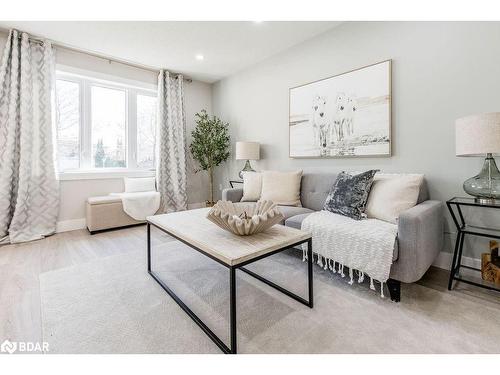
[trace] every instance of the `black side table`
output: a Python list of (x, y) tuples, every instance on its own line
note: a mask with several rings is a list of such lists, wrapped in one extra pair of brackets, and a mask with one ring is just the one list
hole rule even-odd
[(234, 188), (234, 184), (243, 184), (243, 181), (233, 180), (231, 180), (229, 181), (231, 188)]
[(468, 206), (478, 208), (491, 208), (500, 209), (500, 202), (490, 203), (487, 204), (478, 202), (473, 198), (467, 198), (455, 197), (446, 202), (449, 211), (457, 229), (457, 235), (450, 275), (448, 286), (448, 290), (452, 289), (453, 280), (456, 280), (490, 290), (500, 291), (500, 287), (492, 282), (482, 280), (481, 276), (478, 278), (468, 278), (464, 275), (460, 275), (460, 268), (465, 268), (480, 272), (482, 270), (461, 264), (463, 246), (465, 235), (477, 236), (498, 239), (500, 239), (500, 228), (486, 228), (474, 226), (466, 223), (461, 208), (463, 206)]

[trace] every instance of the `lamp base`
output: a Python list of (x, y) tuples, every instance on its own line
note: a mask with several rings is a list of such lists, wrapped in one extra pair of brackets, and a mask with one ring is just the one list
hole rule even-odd
[(486, 204), (491, 203), (497, 203), (500, 199), (500, 174), (495, 161), (491, 154), (487, 154), (483, 167), (478, 175), (469, 179), (464, 182), (463, 187), (464, 191), (468, 194), (475, 197), (477, 202)]
[(243, 179), (243, 176), (244, 172), (255, 172), (255, 170), (251, 167), (249, 159), (248, 161), (247, 159), (244, 167), (239, 173), (240, 180), (241, 179)]
[(496, 205), (500, 204), (500, 199), (486, 198), (475, 198), (475, 202), (480, 204), (491, 205)]

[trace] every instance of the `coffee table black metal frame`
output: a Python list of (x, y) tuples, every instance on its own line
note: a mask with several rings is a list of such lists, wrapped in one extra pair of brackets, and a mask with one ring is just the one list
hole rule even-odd
[(459, 274), (460, 268), (464, 268), (480, 272), (480, 269), (462, 264), (462, 254), (465, 235), (477, 236), (491, 238), (500, 239), (500, 228), (486, 228), (469, 225), (465, 221), (461, 207), (464, 206), (468, 207), (500, 209), (500, 203), (482, 203), (477, 201), (473, 198), (468, 198), (454, 197), (446, 202), (447, 206), (457, 230), (457, 234), (454, 252), (448, 284), (448, 290), (452, 289), (454, 279), (455, 280), (469, 284), (486, 289), (493, 290), (500, 292), (500, 288), (496, 287), (493, 283), (481, 280), (475, 281)]
[[(311, 238), (286, 246), (233, 266), (229, 265), (185, 240), (180, 238), (161, 227), (150, 222), (147, 222), (147, 254), (148, 272), (157, 282), (191, 318), (220, 349), (227, 354), (237, 354), (237, 332), (236, 309), (236, 270), (238, 269), (250, 275), (299, 302), (313, 309), (313, 291), (312, 242)], [(230, 301), (230, 348), (196, 315), (166, 284), (152, 269), (151, 264), (151, 225), (164, 232), (229, 269)], [(303, 298), (251, 271), (244, 267), (249, 264), (291, 248), (302, 244), (307, 242), (308, 300)]]

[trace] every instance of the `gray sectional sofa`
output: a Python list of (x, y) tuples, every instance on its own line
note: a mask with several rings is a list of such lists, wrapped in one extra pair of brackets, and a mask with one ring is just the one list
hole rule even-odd
[[(390, 278), (387, 283), (391, 297), (394, 301), (399, 301), (401, 282), (410, 283), (418, 281), (428, 269), (442, 249), (444, 233), (443, 205), (442, 201), (429, 200), (426, 182), (421, 187), (417, 205), (401, 214), (398, 221), (398, 230), (397, 241), (394, 249), (393, 262), (391, 269)], [(333, 173), (304, 173), (301, 182), (301, 199), (302, 207), (279, 206), (285, 217), (284, 225), (300, 229), (302, 222), (306, 216), (315, 211), (321, 210), (328, 194), (337, 176)], [(222, 199), (234, 202), (239, 202), (243, 194), (243, 188), (233, 188), (222, 191)]]

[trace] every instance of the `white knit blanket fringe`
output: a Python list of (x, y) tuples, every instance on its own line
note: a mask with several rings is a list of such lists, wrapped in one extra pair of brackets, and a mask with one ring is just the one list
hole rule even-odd
[[(392, 263), (397, 231), (397, 225), (374, 219), (356, 220), (326, 211), (314, 212), (305, 218), (302, 223), (301, 229), (310, 232), (312, 236), (313, 254), (317, 254), (317, 264), (325, 270), (330, 270), (334, 273), (338, 273), (342, 278), (346, 277), (344, 267), (348, 267), (348, 283), (352, 285), (357, 275), (359, 284), (364, 281), (365, 275), (370, 278), (370, 288), (376, 291), (374, 281), (378, 281), (380, 285), (380, 293), (383, 298), (384, 283), (388, 280)], [(307, 260), (307, 245), (303, 243), (303, 261)]]

